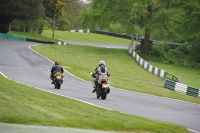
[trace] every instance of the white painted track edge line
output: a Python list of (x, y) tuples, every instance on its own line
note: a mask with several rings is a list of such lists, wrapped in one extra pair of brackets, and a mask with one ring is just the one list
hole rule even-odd
[(82, 100), (67, 96), (56, 93), (49, 91), (36, 87), (30, 85), (17, 81), (13, 80), (9, 78), (4, 74), (0, 71), (0, 74), (6, 78), (15, 82), (18, 83), (31, 87), (35, 88), (39, 90), (40, 90), (53, 94), (59, 95), (60, 96), (69, 98), (80, 102), (86, 103), (90, 105), (97, 106), (95, 107), (103, 108), (108, 110), (112, 110), (111, 111), (113, 110), (104, 107), (93, 104)]
[(187, 130), (193, 133), (200, 133), (199, 131), (197, 131), (190, 129), (187, 128)]

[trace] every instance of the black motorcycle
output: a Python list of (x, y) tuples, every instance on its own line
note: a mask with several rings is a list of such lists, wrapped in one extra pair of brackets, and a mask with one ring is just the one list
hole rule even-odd
[[(53, 84), (54, 82), (55, 89), (60, 89), (62, 84), (63, 84), (64, 76), (60, 73), (62, 72), (56, 72), (53, 76), (52, 78), (50, 75), (50, 79), (53, 79)], [(48, 72), (51, 72), (49, 69)]]
[(54, 83), (55, 89), (60, 89), (61, 85), (63, 82), (63, 77), (61, 73), (59, 72), (57, 72), (54, 76)]

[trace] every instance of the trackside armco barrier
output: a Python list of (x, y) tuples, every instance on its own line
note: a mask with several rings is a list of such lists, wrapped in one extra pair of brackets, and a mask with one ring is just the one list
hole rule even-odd
[(184, 94), (196, 97), (200, 97), (200, 90), (196, 88), (185, 85), (177, 82), (171, 81), (173, 80), (165, 79), (164, 87), (174, 91), (177, 91), (181, 93), (185, 93)]
[(160, 77), (164, 79), (166, 78), (174, 81), (177, 82), (181, 83), (180, 79), (177, 77), (171, 74), (170, 73), (158, 68), (153, 66), (149, 64), (140, 57), (133, 49), (129, 44), (128, 51), (137, 62), (144, 68), (155, 75)]
[(58, 41), (60, 42), (56, 42), (53, 44), (60, 45), (70, 45), (68, 43), (63, 41)]
[(84, 30), (80, 29), (76, 29), (78, 30), (70, 30), (70, 32), (76, 32), (85, 33), (89, 33), (91, 31), (88, 29), (82, 29)]
[(163, 70), (153, 66), (144, 61), (134, 50), (134, 49), (133, 45), (129, 45), (128, 50), (128, 51), (137, 62), (144, 68), (155, 75), (160, 77), (164, 79), (165, 80), (164, 87), (174, 91), (177, 91), (185, 94), (188, 95), (196, 97), (200, 97), (200, 90), (196, 88), (192, 87), (182, 84), (179, 78)]
[(26, 41), (26, 38), (24, 37), (13, 35), (0, 33), (0, 38), (4, 38), (8, 39), (19, 40)]
[(63, 41), (54, 42), (46, 41), (42, 41), (34, 39), (32, 39), (28, 38), (15, 35), (6, 34), (0, 33), (0, 38), (10, 39), (17, 40), (28, 41), (40, 43), (52, 44), (63, 45), (68, 45), (68, 43)]

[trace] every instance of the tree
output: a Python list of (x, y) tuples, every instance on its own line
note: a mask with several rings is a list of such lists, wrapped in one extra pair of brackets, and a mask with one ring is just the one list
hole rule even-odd
[(45, 12), (46, 16), (51, 18), (52, 20), (52, 27), (53, 31), (52, 38), (54, 38), (55, 23), (56, 22), (54, 21), (60, 17), (62, 12), (62, 8), (63, 8), (65, 4), (65, 0), (43, 0), (43, 4), (45, 8)]
[(79, 18), (79, 21), (82, 27), (87, 27), (91, 29), (97, 28), (102, 29), (110, 26), (110, 24), (115, 23), (119, 23), (127, 30), (134, 30), (134, 25), (140, 25), (140, 26), (145, 28), (145, 36), (144, 41), (142, 44), (142, 52), (147, 55), (149, 54), (150, 42), (150, 36), (151, 32), (156, 26), (155, 24), (151, 25), (154, 22), (160, 23), (158, 20), (163, 16), (155, 17), (157, 13), (166, 6), (167, 2), (164, 0), (128, 0), (124, 1), (120, 0), (104, 0), (103, 2), (99, 0), (93, 0), (89, 9), (83, 9)]
[(80, 0), (74, 0), (70, 2), (68, 2), (68, 3), (65, 9), (65, 10), (67, 14), (66, 16), (70, 23), (70, 29), (74, 29), (78, 27), (75, 26), (76, 18), (77, 17), (79, 16), (79, 11), (82, 9), (80, 4), (79, 1)]
[(1, 0), (0, 3), (0, 32), (7, 33), (9, 30), (9, 25), (12, 21), (14, 19), (22, 19), (20, 20), (34, 19), (38, 18), (39, 13), (38, 12), (38, 6), (41, 2), (41, 0), (28, 0), (30, 1), (24, 0), (17, 0), (19, 1), (13, 0)]
[(187, 1), (177, 0), (178, 1), (173, 1), (172, 6), (175, 10), (178, 6), (179, 10), (177, 11), (181, 12), (181, 17), (180, 15), (179, 23), (177, 26), (177, 32), (179, 40), (179, 41), (188, 42), (192, 46), (191, 49), (190, 54), (196, 62), (200, 63), (200, 51), (199, 53), (200, 47), (200, 23), (199, 25), (200, 19), (200, 1), (198, 0)]

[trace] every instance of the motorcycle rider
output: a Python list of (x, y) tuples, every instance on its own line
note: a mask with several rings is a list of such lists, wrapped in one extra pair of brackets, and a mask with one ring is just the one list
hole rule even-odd
[[(103, 76), (102, 75), (106, 76), (107, 77), (111, 76), (110, 75), (109, 69), (105, 66), (105, 61), (100, 61), (99, 64), (95, 69), (95, 71), (92, 75), (93, 78), (92, 83), (94, 90), (92, 92), (93, 94), (96, 90), (96, 86), (98, 79), (101, 79), (99, 78)], [(108, 90), (108, 94), (110, 91), (110, 87)]]
[[(57, 72), (61, 72), (61, 74), (63, 74), (64, 70), (62, 66), (60, 66), (58, 61), (56, 61), (54, 66), (52, 67), (51, 72), (50, 79), (51, 77), (52, 83), (50, 84), (54, 84), (54, 76)], [(62, 76), (62, 77), (63, 77), (64, 76)]]

